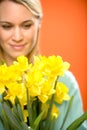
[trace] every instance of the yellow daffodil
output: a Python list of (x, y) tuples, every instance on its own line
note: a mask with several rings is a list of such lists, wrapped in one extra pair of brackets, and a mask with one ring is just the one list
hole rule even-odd
[(68, 92), (69, 91), (66, 85), (60, 82), (58, 82), (56, 87), (55, 100), (57, 102), (60, 104), (62, 104), (63, 101), (68, 100), (70, 99), (70, 95), (69, 97)]
[[(70, 64), (67, 62), (63, 62), (62, 57), (53, 55), (53, 56), (46, 57), (46, 56), (39, 55), (34, 57), (34, 63), (29, 64), (28, 62), (28, 58), (24, 56), (21, 56), (17, 58), (17, 61), (14, 61), (12, 65), (8, 66), (5, 64), (1, 65), (0, 68), (0, 94), (4, 93), (4, 91), (5, 91), (7, 95), (3, 98), (6, 100), (10, 100), (14, 105), (15, 99), (17, 96), (20, 101), (23, 110), (23, 108), (24, 107), (22, 106), (27, 105), (26, 89), (27, 87), (29, 95), (29, 99), (31, 102), (31, 108), (34, 101), (38, 100), (39, 103), (41, 103), (41, 107), (40, 109), (42, 112), (45, 107), (46, 109), (44, 116), (44, 119), (46, 116), (50, 105), (49, 103), (54, 94), (54, 100), (51, 113), (51, 119), (57, 118), (59, 114), (59, 110), (58, 109), (54, 104), (55, 101), (60, 104), (62, 104), (64, 100), (69, 100), (70, 98), (68, 94), (68, 90), (69, 91), (66, 85), (60, 82), (57, 82), (57, 84), (55, 87), (55, 83), (57, 79), (57, 77), (62, 76), (64, 75), (65, 71), (67, 71), (69, 68)], [(23, 111), (25, 120), (28, 114), (24, 109)]]
[(55, 92), (54, 86), (52, 86), (50, 82), (45, 81), (45, 82), (42, 87), (41, 90), (40, 96), (39, 94), (38, 96), (39, 100), (43, 103), (44, 103), (49, 99), (51, 95), (53, 95)]
[(57, 109), (56, 105), (53, 104), (51, 114), (51, 120), (55, 118), (55, 119), (58, 118), (59, 112), (58, 107)]

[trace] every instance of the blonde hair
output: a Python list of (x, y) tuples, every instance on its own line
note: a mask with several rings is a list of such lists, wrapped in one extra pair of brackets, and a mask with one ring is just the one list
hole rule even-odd
[[(12, 1), (16, 3), (24, 5), (27, 9), (29, 9), (34, 16), (39, 19), (41, 19), (43, 15), (42, 10), (42, 9), (41, 5), (40, 0), (0, 0), (0, 3), (4, 1)], [(29, 53), (28, 57), (30, 62), (34, 61), (33, 60), (33, 55), (38, 55), (39, 52), (37, 44), (38, 40), (38, 34), (37, 35), (37, 40), (35, 45), (31, 52)], [(4, 60), (3, 55), (3, 51), (1, 47), (0, 48), (0, 63), (3, 58)], [(37, 30), (38, 32), (37, 33), (39, 33), (39, 29)]]
[(42, 7), (40, 1), (41, 0), (0, 0), (0, 3), (4, 1), (13, 1), (13, 2), (21, 4), (27, 7), (32, 13), (32, 15), (33, 13), (36, 17), (41, 18), (43, 14), (42, 11)]

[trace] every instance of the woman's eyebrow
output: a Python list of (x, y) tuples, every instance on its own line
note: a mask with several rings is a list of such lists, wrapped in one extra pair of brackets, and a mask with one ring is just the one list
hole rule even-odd
[(21, 23), (33, 22), (35, 21), (33, 19), (29, 19), (24, 21)]
[(0, 23), (12, 24), (11, 22), (5, 21), (0, 21)]
[[(29, 22), (34, 22), (34, 19), (30, 19), (20, 22), (23, 24)], [(1, 20), (0, 23), (12, 24), (12, 22), (6, 21)]]

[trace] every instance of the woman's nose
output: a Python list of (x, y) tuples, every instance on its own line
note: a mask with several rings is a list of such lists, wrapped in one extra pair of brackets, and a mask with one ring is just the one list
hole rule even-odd
[(14, 27), (13, 36), (12, 37), (13, 41), (18, 42), (22, 41), (23, 39), (22, 31), (21, 28), (17, 27), (15, 29)]

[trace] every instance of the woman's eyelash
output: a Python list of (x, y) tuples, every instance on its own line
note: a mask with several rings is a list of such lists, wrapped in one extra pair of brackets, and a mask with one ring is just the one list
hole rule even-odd
[[(30, 28), (33, 24), (34, 23), (28, 23), (30, 24), (26, 24), (20, 25), (21, 28), (25, 28), (26, 29)], [(6, 29), (7, 30), (12, 28), (14, 26), (10, 25), (1, 25), (3, 29)]]
[(9, 25), (2, 25), (2, 27), (6, 29), (9, 29), (13, 26)]
[(32, 24), (27, 24), (23, 25), (23, 27), (28, 28), (32, 26)]

